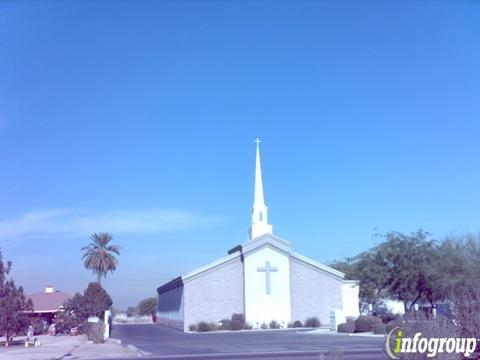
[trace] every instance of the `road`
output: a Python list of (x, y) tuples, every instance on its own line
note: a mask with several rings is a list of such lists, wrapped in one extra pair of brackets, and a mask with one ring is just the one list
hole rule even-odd
[(350, 336), (345, 334), (325, 333), (313, 333), (303, 330), (257, 331), (210, 333), (186, 333), (156, 324), (127, 324), (123, 325), (114, 325), (111, 337), (119, 339), (125, 344), (132, 344), (140, 350), (149, 354), (154, 359), (281, 359), (351, 360), (367, 360), (386, 359), (383, 353), (384, 341), (383, 337)]

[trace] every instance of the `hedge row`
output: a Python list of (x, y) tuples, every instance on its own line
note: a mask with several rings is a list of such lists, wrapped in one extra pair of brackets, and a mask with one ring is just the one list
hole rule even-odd
[(387, 329), (387, 325), (383, 324), (382, 319), (378, 317), (374, 316), (359, 316), (356, 320), (348, 319), (346, 323), (339, 324), (337, 328), (337, 332), (342, 333), (352, 333), (369, 332), (373, 332), (376, 334), (385, 334)]
[[(219, 323), (202, 321), (196, 324), (189, 325), (189, 331), (204, 332), (220, 330), (251, 330), (252, 326), (245, 322), (244, 314), (233, 314), (231, 319), (222, 319)], [(305, 322), (305, 324), (298, 320), (288, 324), (289, 328), (315, 327), (320, 327), (321, 323), (318, 318), (314, 317), (309, 317)], [(273, 320), (268, 323), (263, 323), (258, 326), (262, 329), (278, 329), (282, 327), (282, 325), (277, 320)]]

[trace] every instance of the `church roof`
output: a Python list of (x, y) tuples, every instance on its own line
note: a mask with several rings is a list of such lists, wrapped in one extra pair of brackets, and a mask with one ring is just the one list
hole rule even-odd
[(168, 291), (173, 289), (176, 288), (182, 287), (183, 285), (182, 277), (178, 277), (168, 282), (157, 288), (157, 293), (160, 294), (161, 294)]
[(338, 277), (342, 278), (346, 275), (344, 273), (330, 267), (326, 265), (320, 263), (312, 259), (303, 256), (297, 253), (293, 253), (289, 254), (294, 258), (310, 265), (314, 267), (329, 273)]
[(222, 258), (208, 264), (204, 266), (198, 268), (188, 273), (181, 276), (182, 280), (187, 280), (193, 277), (211, 269), (223, 264), (227, 262), (240, 256), (240, 252), (235, 252), (237, 253), (230, 254)]
[(190, 279), (205, 272), (230, 261), (241, 256), (241, 252), (236, 252), (219, 259), (206, 265), (193, 270), (170, 281), (162, 285), (157, 288), (157, 293), (161, 294), (175, 288), (182, 287), (185, 281)]

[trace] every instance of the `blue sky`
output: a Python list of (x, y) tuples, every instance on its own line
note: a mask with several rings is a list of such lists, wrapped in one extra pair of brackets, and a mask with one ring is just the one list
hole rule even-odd
[(81, 291), (93, 277), (82, 267), (80, 248), (88, 242), (88, 233), (109, 230), (122, 248), (119, 270), (104, 283), (120, 309), (155, 293), (155, 287), (173, 277), (223, 256), (226, 251), (246, 238), (253, 198), (254, 138), (261, 137), (265, 195), (275, 233), (293, 242), (295, 251), (323, 262), (353, 255), (374, 245), (373, 230), (410, 232), (422, 227), (436, 237), (480, 231), (480, 41), (480, 3), (475, 1), (334, 1), (4, 1), (0, 3), (0, 245), (4, 258), (14, 260), (14, 278), (31, 293), (48, 284), (70, 292)]

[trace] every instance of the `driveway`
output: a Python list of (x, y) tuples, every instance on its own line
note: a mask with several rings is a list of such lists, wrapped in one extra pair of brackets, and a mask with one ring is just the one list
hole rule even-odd
[[(113, 326), (112, 337), (121, 339), (123, 343), (134, 345), (141, 350), (159, 358), (178, 358), (187, 359), (189, 355), (196, 355), (190, 358), (217, 358), (221, 359), (236, 358), (263, 359), (267, 358), (324, 359), (384, 359), (383, 351), (384, 341), (383, 337), (365, 336), (352, 336), (327, 332), (300, 330), (254, 331), (203, 333), (185, 333), (171, 328), (156, 324), (123, 324)], [(201, 354), (207, 355), (205, 357), (199, 356)]]

